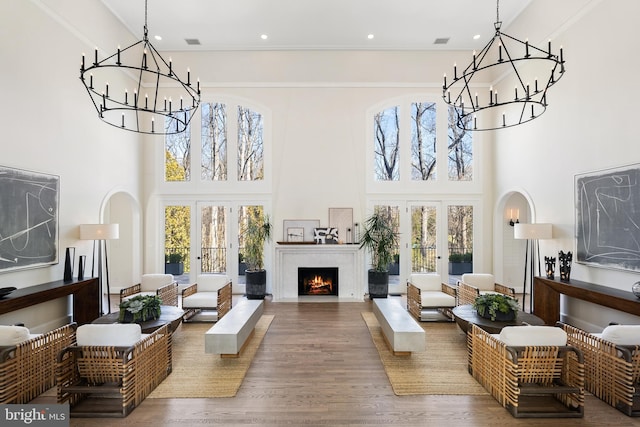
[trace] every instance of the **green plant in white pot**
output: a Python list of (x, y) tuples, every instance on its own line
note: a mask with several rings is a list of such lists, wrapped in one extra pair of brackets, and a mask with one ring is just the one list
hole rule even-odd
[(246, 283), (246, 295), (248, 299), (264, 299), (266, 292), (266, 271), (264, 268), (264, 252), (265, 242), (270, 240), (272, 225), (268, 216), (262, 216), (250, 213), (247, 219), (246, 226), (242, 232), (244, 239), (243, 259), (247, 266), (245, 273)]
[(360, 239), (360, 248), (364, 248), (369, 252), (371, 259), (371, 268), (368, 272), (368, 276), (369, 298), (386, 298), (388, 294), (389, 275), (388, 266), (393, 260), (393, 256), (398, 245), (399, 236), (395, 227), (391, 216), (377, 209), (373, 214), (366, 219), (363, 225), (363, 232)]

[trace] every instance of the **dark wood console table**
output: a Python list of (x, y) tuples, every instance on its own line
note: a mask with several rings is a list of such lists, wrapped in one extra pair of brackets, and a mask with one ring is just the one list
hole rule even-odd
[(560, 294), (564, 295), (635, 315), (640, 316), (640, 301), (633, 293), (617, 289), (571, 279), (568, 283), (535, 276), (533, 290), (534, 314), (544, 320), (546, 324), (551, 325), (560, 320)]
[(91, 278), (79, 281), (75, 280), (66, 282), (61, 280), (23, 288), (17, 289), (5, 297), (0, 299), (0, 315), (8, 313), (69, 295), (73, 295), (73, 321), (77, 322), (79, 325), (89, 323), (98, 318), (100, 309), (99, 305), (100, 299), (99, 283), (98, 278)]

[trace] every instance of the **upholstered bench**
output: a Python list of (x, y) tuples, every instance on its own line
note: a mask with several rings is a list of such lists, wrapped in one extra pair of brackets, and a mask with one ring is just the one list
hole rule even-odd
[(420, 351), (425, 351), (426, 347), (425, 336), (425, 332), (405, 308), (397, 300), (389, 298), (373, 298), (373, 311), (381, 327), (385, 340), (392, 351), (394, 355), (409, 355), (413, 352)]
[(253, 334), (255, 326), (262, 315), (264, 310), (264, 300), (242, 300), (211, 328), (205, 334), (205, 353), (219, 354), (223, 357), (238, 357), (248, 338)]

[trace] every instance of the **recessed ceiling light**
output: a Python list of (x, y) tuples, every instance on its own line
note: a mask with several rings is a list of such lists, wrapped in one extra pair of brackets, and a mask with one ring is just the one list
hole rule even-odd
[(472, 37), (474, 38), (472, 39), (477, 40), (481, 37), (480, 34), (477, 34)]
[(368, 34), (367, 38), (371, 40), (372, 39), (374, 39), (374, 34)]
[(266, 40), (268, 39), (268, 35), (267, 34), (263, 34), (260, 36), (262, 40)]
[(163, 39), (162, 38), (160, 35), (156, 35), (154, 36), (155, 40), (159, 41)]

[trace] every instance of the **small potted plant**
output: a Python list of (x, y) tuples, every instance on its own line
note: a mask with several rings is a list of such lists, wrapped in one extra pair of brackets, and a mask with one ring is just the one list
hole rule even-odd
[(517, 300), (509, 296), (498, 293), (479, 295), (475, 300), (473, 306), (476, 310), (479, 316), (495, 321), (513, 321), (516, 317), (519, 308)]
[(268, 216), (258, 217), (249, 214), (246, 225), (242, 233), (244, 237), (244, 247), (243, 251), (244, 257), (247, 267), (245, 272), (246, 282), (246, 293), (247, 299), (264, 299), (266, 292), (266, 271), (264, 268), (264, 250), (265, 242), (270, 239), (272, 226)]
[(118, 321), (121, 323), (138, 323), (159, 318), (161, 313), (161, 298), (155, 295), (138, 295), (121, 302), (119, 308), (120, 308)]
[(371, 257), (371, 268), (368, 272), (368, 284), (369, 298), (386, 298), (388, 294), (389, 276), (389, 265), (393, 260), (393, 254), (397, 249), (399, 236), (390, 217), (382, 212), (376, 211), (365, 221), (363, 232), (360, 239), (360, 248), (367, 248)]
[(165, 258), (165, 274), (182, 275), (184, 272), (184, 268), (183, 255), (177, 252), (173, 252), (166, 255)]

